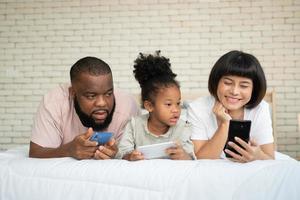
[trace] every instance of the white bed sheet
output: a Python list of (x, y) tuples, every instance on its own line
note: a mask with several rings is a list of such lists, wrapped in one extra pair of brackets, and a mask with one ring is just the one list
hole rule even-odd
[(122, 199), (135, 200), (147, 199), (151, 200), (168, 199), (173, 200), (180, 199), (184, 200), (205, 199), (300, 199), (300, 163), (282, 154), (276, 153), (278, 160), (256, 161), (244, 164), (236, 163), (226, 160), (205, 160), (189, 161), (151, 160), (131, 162), (121, 160), (109, 160), (105, 161), (89, 160), (83, 160), (79, 161), (71, 158), (39, 159), (28, 158), (28, 148), (24, 147), (0, 153), (0, 200), (31, 200), (80, 199)]

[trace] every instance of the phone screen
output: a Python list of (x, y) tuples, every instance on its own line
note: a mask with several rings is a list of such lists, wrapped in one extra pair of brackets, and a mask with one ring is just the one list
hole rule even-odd
[[(234, 137), (238, 137), (248, 143), (250, 137), (251, 121), (249, 120), (230, 120), (228, 136), (224, 149), (228, 149), (232, 151), (237, 154), (240, 154), (230, 146), (228, 144), (229, 141), (233, 142), (240, 146), (241, 148), (241, 145), (234, 140)], [(231, 156), (225, 152), (226, 157), (232, 158), (231, 157)]]

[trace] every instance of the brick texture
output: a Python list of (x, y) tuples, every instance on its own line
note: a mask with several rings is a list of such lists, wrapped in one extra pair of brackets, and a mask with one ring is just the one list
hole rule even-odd
[(230, 50), (237, 49), (252, 53), (259, 59), (266, 73), (268, 82), (268, 89), (274, 89), (277, 93), (277, 112), (278, 150), (297, 158), (300, 158), (300, 132), (298, 128), (297, 117), (300, 112), (300, 6), (299, 0), (265, 0), (255, 1), (221, 0), (108, 0), (87, 0), (83, 1), (75, 0), (68, 1), (58, 0), (5, 0), (0, 2), (0, 149), (6, 149), (17, 145), (28, 144), (33, 117), (42, 95), (58, 84), (70, 81), (68, 77), (70, 66), (80, 58), (88, 55), (100, 57), (111, 65), (114, 76), (115, 86), (133, 92), (139, 91), (138, 85), (132, 75), (132, 69), (133, 61), (140, 52), (153, 52), (160, 49), (164, 55), (170, 58), (174, 70), (178, 75), (178, 80), (181, 81), (182, 91), (207, 91), (207, 80), (210, 69), (214, 63), (221, 55)]

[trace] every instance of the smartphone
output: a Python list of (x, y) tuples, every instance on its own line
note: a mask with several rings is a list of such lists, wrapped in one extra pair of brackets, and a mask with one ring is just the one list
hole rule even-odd
[(98, 145), (103, 145), (109, 141), (113, 134), (110, 132), (93, 132), (95, 133), (91, 136), (90, 140), (93, 141), (99, 142), (98, 143)]
[[(229, 126), (228, 137), (224, 149), (228, 149), (234, 152), (234, 153), (239, 154), (238, 152), (229, 145), (228, 144), (229, 141), (236, 143), (238, 145), (243, 148), (241, 145), (234, 140), (234, 137), (238, 137), (248, 143), (250, 138), (251, 120), (230, 120)], [(231, 156), (225, 152), (226, 157), (230, 158), (233, 156)]]

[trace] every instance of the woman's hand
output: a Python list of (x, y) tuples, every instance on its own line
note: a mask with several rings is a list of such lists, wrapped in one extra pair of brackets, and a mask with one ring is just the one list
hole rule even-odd
[(228, 123), (231, 118), (231, 117), (228, 113), (227, 109), (218, 101), (216, 99), (215, 104), (213, 108), (213, 112), (216, 116), (218, 122), (218, 126), (223, 123)]
[(228, 149), (225, 149), (225, 152), (232, 156), (232, 160), (243, 163), (250, 162), (256, 160), (272, 159), (271, 157), (264, 153), (260, 146), (254, 141), (252, 140), (248, 143), (237, 137), (235, 137), (235, 141), (241, 145), (242, 147), (233, 142), (228, 142), (229, 145), (239, 153), (240, 154), (237, 154), (233, 152)]

